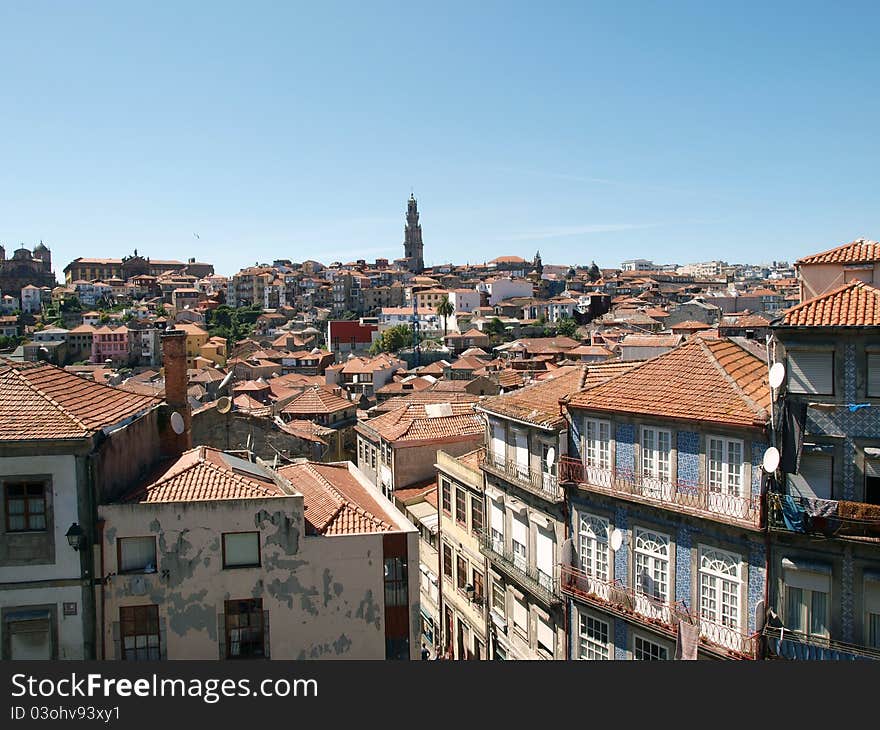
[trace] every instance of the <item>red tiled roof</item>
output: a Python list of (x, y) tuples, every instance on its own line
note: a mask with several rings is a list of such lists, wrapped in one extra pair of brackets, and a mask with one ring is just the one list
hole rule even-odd
[(306, 526), (310, 532), (322, 535), (344, 535), (396, 531), (395, 521), (377, 500), (349, 471), (346, 465), (325, 464), (312, 462), (304, 462), (283, 467), (278, 470), (304, 498)]
[(339, 396), (322, 387), (315, 387), (303, 392), (300, 396), (296, 397), (283, 408), (282, 413), (293, 414), (320, 414), (333, 413), (351, 408), (355, 408), (355, 404), (346, 399)]
[(205, 446), (199, 446), (184, 453), (170, 464), (161, 468), (158, 476), (137, 487), (123, 498), (123, 502), (151, 503), (246, 499), (289, 496), (287, 492), (271, 478), (270, 470), (224, 453), (220, 450)]
[(356, 431), (374, 439), (376, 434), (390, 442), (403, 442), (445, 440), (460, 440), (482, 435), (484, 431), (483, 419), (475, 412), (473, 404), (465, 403), (446, 402), (430, 404), (408, 404), (356, 425)]
[(712, 325), (697, 321), (691, 320), (689, 321), (684, 321), (674, 325), (670, 325), (670, 329), (674, 332), (679, 329), (698, 330), (710, 329)]
[(580, 365), (561, 367), (537, 383), (533, 384), (512, 392), (487, 399), (481, 404), (480, 409), (493, 414), (515, 418), (522, 421), (549, 428), (560, 428), (566, 421), (561, 412), (560, 400), (579, 391), (587, 385), (595, 385), (633, 367), (634, 363), (602, 363), (594, 365)]
[(480, 396), (466, 392), (434, 390), (417, 391), (390, 398), (376, 406), (373, 412), (378, 413), (385, 413), (410, 404), (449, 403), (476, 403)]
[(823, 326), (827, 327), (880, 326), (880, 289), (859, 280), (854, 280), (844, 285), (789, 309), (783, 315), (782, 323), (789, 326)]
[(618, 412), (745, 426), (763, 425), (767, 421), (770, 402), (766, 362), (729, 340), (693, 338), (678, 348), (637, 365), (630, 370), (601, 384), (576, 394), (569, 399), (570, 406), (587, 410)]
[(795, 262), (796, 266), (807, 264), (823, 264), (832, 263), (843, 264), (875, 262), (880, 261), (880, 242), (869, 240), (861, 238), (829, 250), (805, 257)]
[(88, 380), (49, 364), (19, 363), (0, 358), (0, 441), (27, 441), (45, 439), (77, 439), (86, 438), (101, 430), (159, 405), (161, 401), (155, 397), (132, 393)]

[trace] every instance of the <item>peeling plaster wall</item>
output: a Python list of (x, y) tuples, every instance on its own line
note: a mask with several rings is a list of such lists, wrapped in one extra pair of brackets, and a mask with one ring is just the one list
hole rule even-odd
[[(145, 575), (112, 575), (106, 587), (106, 623), (103, 628), (107, 658), (117, 657), (113, 623), (119, 621), (119, 606), (158, 604), (164, 636), (160, 642), (168, 659), (217, 659), (219, 655), (218, 614), (224, 613), (224, 600), (260, 597), (269, 616), (270, 657), (274, 659), (321, 658), (385, 659), (382, 534), (330, 537), (304, 536), (302, 497), (161, 504), (104, 505), (99, 510), (105, 521), (105, 573), (116, 573), (118, 537), (157, 535), (158, 572)], [(222, 569), (221, 536), (223, 532), (260, 531), (261, 567)], [(418, 612), (417, 551), (411, 561), (411, 594)], [(137, 585), (143, 584), (143, 594), (137, 595)]]

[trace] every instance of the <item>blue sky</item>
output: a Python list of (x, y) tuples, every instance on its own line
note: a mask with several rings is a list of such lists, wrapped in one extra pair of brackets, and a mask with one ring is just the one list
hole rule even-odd
[(880, 238), (880, 126), (880, 49), (874, 35), (880, 16), (878, 3), (553, 3), (135, 3), (43, 2), (0, 4), (0, 239), (8, 250), (43, 239), (52, 249), (58, 273), (75, 256), (119, 256), (135, 248), (151, 257), (211, 260), (221, 274), (274, 258), (334, 260), (401, 256), (405, 200), (413, 189), (420, 202), (428, 263), (482, 261), (507, 253), (531, 257), (539, 248), (546, 263), (615, 263), (639, 256), (661, 262), (789, 260), (860, 237)]

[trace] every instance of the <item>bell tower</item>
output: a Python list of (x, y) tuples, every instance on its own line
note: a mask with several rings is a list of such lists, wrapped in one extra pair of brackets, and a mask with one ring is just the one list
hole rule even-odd
[(424, 266), (422, 231), (419, 222), (419, 215), (417, 207), (417, 201), (411, 193), (407, 206), (404, 246), (404, 256), (407, 260), (408, 269), (414, 273), (422, 273)]

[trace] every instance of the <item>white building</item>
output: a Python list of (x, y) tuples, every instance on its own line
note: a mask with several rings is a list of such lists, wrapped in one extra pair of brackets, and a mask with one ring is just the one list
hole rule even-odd
[(516, 279), (508, 277), (497, 277), (486, 280), (477, 285), (477, 291), (482, 291), (486, 292), (489, 298), (488, 305), (492, 306), (504, 300), (516, 297), (529, 297), (533, 296), (533, 286), (531, 282), (525, 279)]

